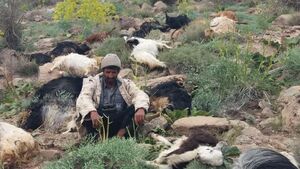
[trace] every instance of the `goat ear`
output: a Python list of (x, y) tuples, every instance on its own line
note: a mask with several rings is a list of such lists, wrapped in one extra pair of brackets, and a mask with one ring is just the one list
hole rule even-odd
[(123, 38), (126, 42), (128, 40), (128, 36), (123, 36)]

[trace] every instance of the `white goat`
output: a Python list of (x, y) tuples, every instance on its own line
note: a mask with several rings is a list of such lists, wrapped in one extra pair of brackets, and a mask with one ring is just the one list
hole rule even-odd
[(59, 69), (62, 76), (85, 77), (89, 76), (87, 75), (92, 75), (96, 74), (99, 69), (102, 57), (93, 58), (89, 58), (85, 55), (83, 55), (75, 53), (72, 53), (67, 55), (56, 57), (53, 61), (53, 65), (48, 72), (50, 73), (55, 69)]
[(31, 135), (31, 134), (27, 132), (22, 129), (12, 125), (4, 122), (0, 122), (0, 161), (4, 166), (8, 166), (8, 167), (15, 164), (19, 162), (23, 162), (27, 161), (31, 157), (37, 154), (39, 150), (39, 148), (38, 144)]
[(137, 62), (137, 63), (141, 63), (147, 65), (149, 68), (151, 70), (157, 67), (162, 67), (162, 68), (166, 67), (166, 64), (165, 63), (160, 61), (156, 58), (158, 54), (159, 50), (159, 49), (168, 48), (172, 48), (165, 43), (169, 43), (166, 41), (157, 40), (145, 39), (136, 37), (132, 37), (128, 39), (126, 38), (128, 37), (124, 37), (127, 43), (131, 41), (135, 41), (133, 47), (134, 47), (132, 52), (131, 55), (131, 59)]

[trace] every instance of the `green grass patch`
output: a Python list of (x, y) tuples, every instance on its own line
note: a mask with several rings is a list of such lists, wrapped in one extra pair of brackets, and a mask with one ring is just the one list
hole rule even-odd
[(57, 161), (51, 162), (45, 165), (44, 169), (71, 169), (76, 168), (89, 169), (93, 168), (98, 169), (112, 168), (117, 169), (146, 169), (152, 167), (147, 166), (142, 162), (145, 158), (147, 154), (147, 150), (146, 150), (139, 146), (137, 144), (133, 139), (121, 139), (113, 138), (101, 143), (89, 143), (81, 147), (76, 150), (72, 151), (67, 154), (61, 159)]
[(1, 96), (0, 105), (0, 116), (5, 117), (9, 117), (18, 113), (26, 109), (34, 99), (32, 97), (34, 93), (36, 88), (36, 84), (24, 82), (16, 86), (8, 86), (4, 92), (2, 98)]
[(130, 63), (129, 59), (128, 59), (130, 55), (130, 51), (126, 46), (125, 42), (123, 38), (119, 38), (113, 37), (105, 40), (95, 51), (96, 54), (100, 56), (104, 56), (109, 53), (114, 53), (118, 55), (122, 63), (123, 67), (128, 67), (128, 66)]

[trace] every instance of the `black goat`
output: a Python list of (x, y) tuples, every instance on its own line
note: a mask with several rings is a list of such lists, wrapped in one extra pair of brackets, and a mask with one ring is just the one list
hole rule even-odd
[(52, 60), (51, 56), (47, 54), (41, 53), (33, 53), (35, 54), (31, 54), (29, 57), (30, 62), (31, 61), (35, 61), (36, 64), (41, 65), (42, 65), (48, 62), (51, 62)]
[(169, 28), (172, 29), (178, 29), (186, 25), (188, 25), (191, 20), (185, 15), (180, 15), (176, 17), (171, 17), (167, 15), (169, 14), (165, 13), (166, 19), (166, 26), (167, 24)]
[(84, 55), (87, 52), (91, 49), (88, 45), (84, 44), (79, 44), (69, 41), (63, 41), (65, 42), (61, 42), (57, 43), (56, 47), (49, 53), (51, 55), (49, 56), (55, 57), (63, 55), (66, 55), (70, 53), (76, 53)]
[(75, 107), (76, 100), (81, 90), (82, 86), (82, 78), (63, 77), (58, 79), (55, 79), (42, 86), (35, 94), (33, 100), (28, 109), (30, 113), (27, 118), (19, 122), (22, 124), (18, 124), (24, 129), (29, 129), (33, 130), (39, 127), (43, 124), (45, 129), (55, 131), (59, 130), (62, 126), (66, 124), (67, 118), (70, 118), (71, 111), (74, 111)]
[(153, 21), (149, 22), (144, 22), (140, 27), (140, 29), (134, 32), (133, 32), (132, 36), (137, 37), (143, 38), (147, 36), (151, 31), (151, 30), (162, 29), (163, 29), (163, 26), (157, 21)]
[(284, 155), (273, 150), (268, 149), (264, 148), (254, 148), (242, 153), (238, 160), (238, 161), (234, 167), (234, 169), (297, 169), (296, 164), (293, 163), (296, 163), (295, 159), (290, 159), (285, 156)]
[(186, 115), (191, 115), (191, 110), (192, 98), (185, 88), (180, 85), (175, 81), (171, 81), (169, 82), (163, 83), (156, 86), (149, 91), (150, 98), (151, 104), (150, 110), (153, 109), (157, 111), (157, 109), (164, 108), (164, 112), (166, 108), (172, 110), (182, 110), (186, 109), (188, 110), (188, 114)]

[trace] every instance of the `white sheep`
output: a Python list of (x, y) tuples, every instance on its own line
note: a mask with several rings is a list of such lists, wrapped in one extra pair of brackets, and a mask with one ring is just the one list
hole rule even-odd
[(12, 125), (4, 122), (0, 122), (0, 163), (1, 163), (5, 166), (10, 166), (15, 164), (19, 162), (24, 162), (28, 160), (39, 152), (39, 148), (38, 144), (31, 135), (31, 134), (27, 132), (22, 129)]
[(55, 69), (59, 69), (62, 76), (82, 77), (87, 77), (88, 75), (92, 75), (97, 74), (97, 73), (99, 69), (102, 57), (90, 58), (89, 58), (85, 55), (83, 55), (75, 53), (70, 53), (70, 54), (62, 56), (57, 57), (52, 61), (53, 65), (48, 72), (50, 73)]

